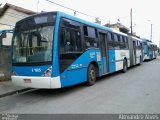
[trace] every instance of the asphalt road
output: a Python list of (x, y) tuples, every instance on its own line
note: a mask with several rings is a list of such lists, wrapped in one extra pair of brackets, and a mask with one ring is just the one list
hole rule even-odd
[(2, 98), (0, 98), (0, 113), (6, 113), (37, 114), (41, 114), (71, 113), (75, 114), (76, 113), (86, 113), (84, 114), (93, 113), (136, 113), (134, 114), (141, 113), (160, 113), (160, 58), (152, 61), (145, 62), (140, 66), (136, 66), (129, 69), (126, 73), (122, 73), (118, 72), (114, 74), (106, 76), (98, 80), (94, 86), (88, 87), (82, 84), (67, 88), (63, 89), (51, 90), (35, 90), (23, 93)]

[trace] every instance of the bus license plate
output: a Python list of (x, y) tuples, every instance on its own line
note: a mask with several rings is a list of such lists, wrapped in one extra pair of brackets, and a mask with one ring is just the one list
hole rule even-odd
[(31, 79), (24, 79), (24, 83), (31, 83)]

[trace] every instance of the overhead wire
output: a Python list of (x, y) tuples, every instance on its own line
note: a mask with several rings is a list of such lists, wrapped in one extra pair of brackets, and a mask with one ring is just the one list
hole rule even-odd
[[(74, 14), (78, 13), (83, 15), (96, 19), (94, 20), (99, 19), (97, 20), (101, 19), (99, 20), (104, 20), (106, 19), (102, 19), (102, 18), (91, 15), (87, 14), (72, 8), (70, 8), (61, 4), (54, 2), (50, 0), (44, 0), (48, 2), (56, 5), (62, 7), (71, 11), (74, 11)], [(18, 18), (23, 17), (23, 18), (28, 16), (20, 15), (15, 13), (9, 12), (6, 13), (10, 13), (5, 15), (15, 18)], [(0, 23), (2, 25), (6, 25), (15, 27), (15, 26), (8, 24), (4, 23)], [(15, 15), (17, 16), (12, 16)]]
[(64, 8), (75, 12), (89, 17), (96, 19), (99, 18), (97, 19), (105, 20), (98, 17), (87, 14), (77, 10), (67, 7), (58, 3), (54, 2), (50, 0), (44, 0), (46, 1), (56, 5)]

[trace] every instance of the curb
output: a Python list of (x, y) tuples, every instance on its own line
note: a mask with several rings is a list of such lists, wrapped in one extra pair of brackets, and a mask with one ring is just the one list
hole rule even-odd
[(11, 95), (21, 93), (32, 89), (34, 88), (23, 88), (25, 89), (16, 90), (6, 93), (0, 95), (0, 98), (5, 97)]

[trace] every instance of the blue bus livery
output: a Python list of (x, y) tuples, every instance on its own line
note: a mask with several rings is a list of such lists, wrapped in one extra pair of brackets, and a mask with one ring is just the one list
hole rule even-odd
[(142, 42), (140, 39), (132, 37), (120, 32), (115, 31), (109, 28), (93, 23), (91, 23), (73, 16), (71, 16), (61, 12), (49, 12), (47, 13), (43, 13), (26, 18), (16, 23), (12, 46), (12, 68), (13, 74), (11, 78), (14, 84), (21, 86), (36, 88), (60, 88), (84, 82), (88, 85), (92, 85), (95, 84), (96, 78), (111, 73), (121, 70), (126, 73), (128, 67), (138, 64), (141, 64), (143, 54), (142, 53)]

